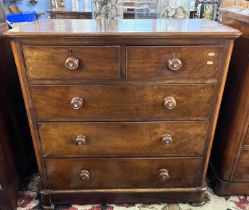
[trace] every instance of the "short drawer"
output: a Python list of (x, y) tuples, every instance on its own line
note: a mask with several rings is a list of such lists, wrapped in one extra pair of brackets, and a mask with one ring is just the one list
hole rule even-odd
[(249, 181), (249, 149), (245, 149), (243, 150), (242, 150), (239, 158), (234, 179), (234, 181)]
[(90, 80), (103, 79), (120, 79), (120, 47), (104, 47), (100, 46), (92, 47), (76, 47), (70, 46), (66, 47), (50, 46), (39, 46), (35, 47), (27, 46), (23, 46), (23, 52), (27, 71), (27, 75), (30, 80), (37, 79), (67, 79), (65, 80), (74, 79)]
[(141, 46), (135, 46), (133, 47), (127, 47), (127, 73), (128, 79), (135, 80), (168, 80), (166, 79), (175, 80), (184, 80), (191, 79), (196, 80), (216, 78), (219, 67), (220, 59), (221, 59), (222, 47), (218, 46), (176, 46), (178, 47), (170, 46), (155, 46), (157, 47), (149, 46), (145, 47)]
[(129, 122), (119, 123), (97, 123), (93, 122), (85, 123), (39, 123), (39, 131), (43, 152), (45, 157), (55, 156), (80, 157), (78, 156), (90, 157), (117, 156), (115, 157), (132, 156), (193, 156), (202, 155), (204, 148), (208, 123), (204, 121), (186, 122), (181, 122), (176, 121), (172, 122), (149, 122), (133, 123)]
[(101, 189), (140, 188), (150, 188), (196, 187), (197, 184), (199, 171), (201, 163), (201, 158), (182, 158), (162, 159), (164, 158), (157, 159), (151, 158), (141, 159), (109, 158), (99, 159), (88, 158), (82, 159), (79, 158), (75, 159), (46, 159), (46, 165), (48, 177), (48, 181), (51, 189)]
[(34, 106), (36, 110), (38, 120), (54, 120), (58, 121), (63, 120), (107, 121), (128, 121), (169, 120), (180, 119), (184, 120), (205, 119), (209, 117), (210, 112), (214, 99), (215, 85), (102, 85), (88, 85), (82, 86), (78, 85), (76, 86), (34, 86), (30, 87)]

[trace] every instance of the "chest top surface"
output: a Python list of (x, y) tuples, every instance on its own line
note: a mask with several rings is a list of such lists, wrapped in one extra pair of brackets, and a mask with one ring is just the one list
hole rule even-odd
[(207, 36), (228, 38), (229, 37), (238, 37), (240, 34), (239, 30), (234, 29), (212, 21), (200, 19), (170, 19), (166, 20), (158, 19), (144, 19), (128, 20), (112, 21), (108, 22), (99, 20), (57, 20), (47, 19), (49, 20), (39, 20), (31, 23), (19, 25), (5, 33), (6, 36), (15, 37), (20, 37), (37, 36), (41, 37), (46, 36), (78, 37), (97, 36), (111, 36), (120, 37), (129, 36), (140, 37), (138, 36), (147, 37), (160, 37), (164, 38), (179, 37), (205, 37)]

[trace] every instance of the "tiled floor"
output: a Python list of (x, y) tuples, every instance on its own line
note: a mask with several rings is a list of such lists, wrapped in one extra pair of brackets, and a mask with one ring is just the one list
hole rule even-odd
[[(87, 205), (81, 206), (77, 205), (63, 206), (56, 206), (56, 210), (249, 210), (249, 197), (241, 196), (221, 197), (217, 196), (213, 193), (211, 189), (209, 189), (206, 196), (206, 204), (201, 207), (195, 207), (188, 204), (153, 204), (149, 205), (139, 204), (133, 204), (115, 205), (111, 204), (101, 205), (95, 204), (97, 205)], [(39, 200), (37, 197), (37, 193), (39, 182), (39, 175), (33, 175), (27, 185), (23, 186), (23, 191), (20, 191), (19, 195), (18, 206), (18, 210), (42, 210), (39, 204)]]

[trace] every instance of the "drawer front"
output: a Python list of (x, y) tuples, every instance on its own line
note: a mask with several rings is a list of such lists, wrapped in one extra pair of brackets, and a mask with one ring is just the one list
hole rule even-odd
[(98, 85), (87, 85), (85, 86), (31, 86), (31, 92), (34, 104), (36, 108), (38, 120), (92, 120), (101, 121), (105, 120), (116, 121), (135, 121), (185, 119), (199, 119), (208, 118), (214, 99), (215, 86), (209, 85), (135, 85), (106, 85), (102, 86)]
[(202, 121), (190, 122), (178, 122), (162, 122), (140, 123), (72, 123), (43, 123), (39, 124), (39, 130), (44, 156), (68, 156), (72, 157), (85, 156), (96, 156), (100, 157), (111, 156), (183, 156), (201, 155), (203, 153), (207, 130), (207, 122)]
[(246, 150), (242, 150), (241, 154), (240, 155), (236, 171), (234, 179), (236, 181), (249, 181), (249, 151), (248, 149)]
[(27, 70), (27, 75), (30, 80), (35, 79), (80, 79), (84, 80), (101, 79), (120, 79), (120, 47), (70, 47), (41, 47), (43, 46), (35, 47), (28, 47), (24, 46), (23, 49), (24, 57)]
[(181, 79), (205, 79), (216, 78), (219, 66), (222, 51), (222, 47), (216, 46), (206, 46), (197, 47), (193, 46), (167, 47), (139, 47), (127, 47), (127, 71), (128, 79), (140, 80), (163, 80), (172, 79), (176, 80)]
[(102, 189), (110, 188), (114, 189), (125, 188), (149, 188), (184, 187), (196, 187), (199, 170), (201, 163), (201, 159), (188, 158), (160, 159), (117, 159), (110, 158), (100, 159), (87, 158), (85, 159), (50, 159), (46, 160), (46, 165), (49, 184), (51, 189), (89, 189), (93, 188)]

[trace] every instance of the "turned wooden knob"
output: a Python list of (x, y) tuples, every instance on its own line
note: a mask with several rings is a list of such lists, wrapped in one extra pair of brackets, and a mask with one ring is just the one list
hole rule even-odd
[(85, 137), (87, 136), (82, 135), (78, 135), (75, 139), (75, 141), (76, 145), (81, 147), (86, 145), (87, 138)]
[(166, 145), (167, 145), (171, 144), (173, 140), (172, 139), (171, 135), (169, 134), (164, 134), (162, 137), (162, 143)]
[(171, 71), (177, 71), (181, 70), (182, 66), (182, 63), (180, 59), (178, 58), (170, 58), (168, 61), (168, 69)]
[(164, 182), (168, 180), (169, 178), (169, 174), (167, 169), (160, 169), (159, 172), (159, 178), (161, 182)]
[(76, 110), (80, 109), (83, 105), (83, 99), (79, 97), (74, 97), (71, 101), (71, 103), (72, 109)]
[(174, 97), (170, 96), (168, 97), (166, 97), (163, 102), (164, 107), (171, 110), (172, 108), (173, 110), (176, 106), (176, 101)]
[(80, 179), (84, 182), (88, 181), (90, 177), (90, 174), (88, 170), (81, 170), (80, 175)]
[(79, 59), (75, 57), (68, 57), (65, 62), (65, 66), (67, 69), (71, 71), (72, 70), (77, 70), (79, 66)]

